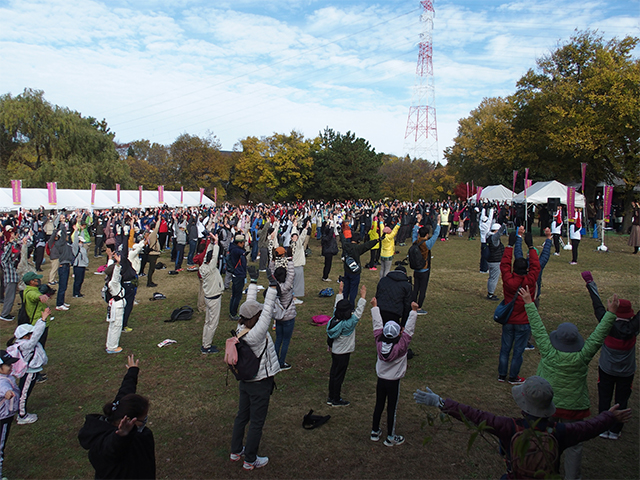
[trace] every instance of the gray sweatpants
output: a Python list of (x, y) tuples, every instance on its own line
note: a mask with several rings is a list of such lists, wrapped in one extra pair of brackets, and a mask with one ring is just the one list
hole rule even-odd
[(487, 291), (490, 295), (494, 294), (498, 281), (500, 277), (500, 262), (488, 262), (489, 270), (489, 277), (487, 283)]

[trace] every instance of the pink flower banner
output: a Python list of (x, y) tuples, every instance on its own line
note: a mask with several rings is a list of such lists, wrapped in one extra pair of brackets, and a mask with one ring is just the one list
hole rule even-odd
[(568, 187), (567, 192), (567, 210), (568, 218), (571, 222), (575, 217), (575, 188), (573, 187)]
[(158, 188), (158, 202), (161, 204), (165, 203), (164, 202), (164, 187), (163, 185), (159, 185)]
[(20, 205), (21, 203), (21, 180), (11, 180), (13, 203), (15, 205)]
[(98, 186), (94, 183), (92, 183), (91, 186), (91, 205), (94, 205), (95, 203), (96, 187)]
[(55, 182), (47, 182), (48, 199), (48, 203), (51, 205), (56, 205), (57, 203), (57, 183)]
[(604, 219), (607, 224), (610, 220), (610, 216), (611, 208), (612, 204), (613, 186), (605, 186), (604, 188), (603, 211)]

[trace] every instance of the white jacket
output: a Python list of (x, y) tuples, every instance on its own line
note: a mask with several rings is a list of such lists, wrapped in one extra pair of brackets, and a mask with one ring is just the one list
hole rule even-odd
[(27, 373), (33, 373), (38, 372), (42, 370), (42, 367), (48, 363), (48, 358), (44, 349), (39, 341), (46, 327), (46, 322), (39, 318), (36, 323), (30, 339), (23, 338), (21, 339), (16, 339), (15, 343), (20, 351), (21, 354), (24, 361), (28, 363)]
[[(219, 246), (211, 242), (209, 245), (205, 254), (205, 259), (199, 269), (200, 275), (202, 279), (202, 286), (205, 297), (210, 298), (220, 295), (224, 292), (224, 282), (217, 266), (217, 261), (219, 253)], [(206, 263), (206, 258), (211, 250), (213, 252), (210, 263)]]

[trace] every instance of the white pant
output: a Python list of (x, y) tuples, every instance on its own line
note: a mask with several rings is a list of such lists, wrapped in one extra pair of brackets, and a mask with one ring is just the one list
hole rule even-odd
[(117, 301), (111, 301), (110, 315), (106, 318), (109, 325), (106, 343), (106, 348), (109, 350), (114, 350), (118, 348), (120, 336), (121, 336), (124, 316), (124, 310), (126, 302), (122, 299)]
[(204, 299), (206, 307), (205, 319), (204, 323), (202, 339), (202, 347), (206, 349), (210, 347), (212, 343), (214, 335), (219, 323), (222, 297), (221, 295), (216, 299)]

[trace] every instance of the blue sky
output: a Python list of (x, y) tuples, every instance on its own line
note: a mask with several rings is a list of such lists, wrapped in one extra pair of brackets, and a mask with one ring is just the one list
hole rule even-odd
[[(150, 0), (144, 1), (40, 0), (0, 0), (0, 93), (20, 94), (25, 87), (44, 90), (46, 100), (107, 121), (121, 142), (144, 139), (169, 145), (181, 133), (218, 136), (224, 150), (231, 150), (241, 138), (298, 131), (312, 138), (327, 126), (343, 133), (350, 131), (368, 140), (378, 152), (403, 155), (404, 137), (417, 65), (421, 7), (419, 1), (402, 1), (240, 0), (228, 1)], [(575, 30), (596, 29), (606, 38), (639, 35), (640, 1), (634, 0), (591, 1), (587, 0), (455, 1), (434, 0), (433, 56), (439, 151), (453, 144), (459, 118), (467, 117), (483, 98), (513, 94), (516, 82), (541, 57), (569, 39)]]

